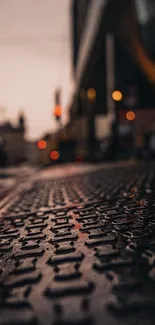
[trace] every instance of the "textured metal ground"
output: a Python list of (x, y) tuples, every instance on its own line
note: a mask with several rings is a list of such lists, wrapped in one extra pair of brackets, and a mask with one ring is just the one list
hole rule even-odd
[(28, 325), (32, 324), (49, 325), (86, 325), (149, 324), (155, 324), (155, 169), (153, 164), (99, 171), (85, 175), (62, 178), (58, 180), (36, 180), (31, 187), (21, 191), (8, 208), (0, 222), (0, 324), (7, 325)]

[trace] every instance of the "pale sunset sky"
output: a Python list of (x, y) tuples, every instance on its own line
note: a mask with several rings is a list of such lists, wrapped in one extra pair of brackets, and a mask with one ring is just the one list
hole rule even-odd
[(72, 82), (71, 80), (70, 43), (70, 18), (69, 14), (70, 6), (70, 0), (0, 0), (0, 121), (5, 120), (16, 121), (19, 111), (24, 111), (28, 127), (27, 134), (27, 139), (35, 139), (41, 136), (45, 132), (52, 132), (56, 127), (56, 123), (52, 115), (53, 103), (53, 92), (58, 85), (62, 88), (62, 95), (63, 117), (64, 121), (67, 120), (67, 105)]

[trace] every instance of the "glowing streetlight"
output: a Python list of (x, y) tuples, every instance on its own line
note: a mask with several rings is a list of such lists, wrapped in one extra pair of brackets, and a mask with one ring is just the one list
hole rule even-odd
[(47, 144), (45, 140), (40, 140), (37, 142), (37, 146), (39, 150), (44, 150), (46, 148)]
[(89, 101), (95, 101), (96, 97), (96, 90), (93, 88), (89, 88), (87, 92), (87, 97)]
[(55, 161), (58, 160), (60, 155), (59, 156), (59, 152), (54, 150), (54, 152), (53, 150), (50, 154), (50, 158)]
[(136, 116), (136, 115), (133, 111), (129, 111), (126, 113), (126, 117), (128, 121), (132, 121), (135, 120)]
[(121, 92), (122, 91), (116, 90), (114, 92), (113, 90), (112, 96), (113, 100), (117, 102), (120, 102), (122, 100), (123, 96)]

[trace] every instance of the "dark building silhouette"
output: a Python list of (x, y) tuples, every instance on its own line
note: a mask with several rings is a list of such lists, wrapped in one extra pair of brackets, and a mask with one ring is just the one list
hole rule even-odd
[(24, 161), (25, 161), (25, 148), (26, 144), (25, 139), (25, 119), (23, 115), (20, 115), (19, 118), (18, 122), (17, 127), (13, 126), (9, 121), (0, 125), (0, 137), (2, 140), (2, 144), (0, 147), (1, 151), (1, 155), (0, 162), (1, 166), (11, 165), (15, 165), (19, 164)]
[(25, 131), (25, 117), (23, 113), (20, 113), (18, 121), (18, 125), (21, 130)]

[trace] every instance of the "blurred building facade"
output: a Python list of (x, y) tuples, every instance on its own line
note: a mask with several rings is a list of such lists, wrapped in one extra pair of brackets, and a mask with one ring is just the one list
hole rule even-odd
[[(98, 154), (99, 145), (102, 140), (109, 136), (113, 115), (113, 103), (110, 96), (114, 86), (113, 76), (114, 72), (112, 68), (114, 58), (111, 54), (113, 47), (113, 41), (112, 36), (107, 32), (105, 35), (104, 28), (104, 23), (100, 17), (97, 22), (98, 26), (98, 31), (95, 38), (94, 38), (92, 47), (89, 53), (85, 50), (85, 42), (88, 43), (86, 39), (90, 40), (90, 34), (93, 33), (93, 28), (94, 20), (90, 21), (90, 17), (94, 15), (94, 19), (99, 14), (101, 1), (96, 2), (96, 8), (94, 5), (94, 1), (73, 1), (71, 15), (71, 30), (74, 30), (72, 43), (73, 63), (73, 67), (75, 79), (75, 83), (77, 84), (76, 103), (74, 107), (76, 124), (77, 144), (77, 155), (82, 156), (84, 160), (91, 159), (92, 156)], [(84, 56), (87, 56), (86, 63), (82, 70), (79, 78), (79, 71), (81, 67), (81, 62), (85, 61)], [(94, 94), (94, 98), (91, 98), (91, 93)]]
[[(136, 138), (144, 138), (146, 132), (154, 132), (155, 87), (155, 64), (151, 60), (155, 58), (155, 44), (154, 40), (155, 22), (155, 3), (151, 0), (123, 0), (125, 1), (117, 0), (105, 1), (101, 0), (87, 1), (72, 1), (71, 19), (72, 39), (73, 69), (75, 78), (76, 89), (76, 93), (70, 114), (76, 125), (76, 135), (78, 144), (77, 149), (77, 153), (83, 155), (85, 159), (91, 158), (95, 155), (99, 148), (98, 143), (102, 144), (102, 142), (111, 132), (112, 121), (115, 117), (118, 123), (122, 126), (120, 134), (125, 127), (130, 130), (136, 144)], [(122, 95), (122, 99), (119, 103), (112, 99), (112, 94), (114, 90), (119, 90)], [(134, 122), (127, 119), (127, 113), (134, 110), (135, 117)], [(149, 116), (143, 123), (140, 116)], [(92, 90), (94, 91), (94, 99), (89, 95)]]
[(40, 163), (40, 159), (38, 149), (36, 145), (36, 141), (26, 141), (25, 152), (26, 162), (28, 162), (28, 164), (33, 165), (38, 165)]
[(3, 143), (1, 148), (2, 154), (2, 164), (11, 166), (12, 165), (17, 165), (25, 161), (25, 149), (26, 145), (25, 138), (25, 130), (26, 132), (25, 125), (25, 120), (24, 115), (21, 114), (19, 117), (17, 126), (16, 127), (14, 126), (9, 122), (4, 123), (0, 125), (0, 133), (1, 143)]
[[(124, 153), (128, 147), (129, 156), (132, 152), (133, 146), (143, 146), (143, 139), (150, 134), (155, 134), (155, 65), (151, 60), (154, 59), (155, 48), (153, 39), (155, 20), (155, 7), (152, 0), (147, 1), (143, 0), (72, 0), (71, 9), (71, 33), (72, 67), (75, 84), (75, 92), (71, 99), (69, 108), (70, 118), (69, 124), (54, 134), (43, 136), (44, 145), (44, 149), (39, 150), (39, 162), (44, 165), (54, 163), (51, 153), (56, 152), (57, 162), (75, 160), (80, 158), (82, 160), (101, 160), (105, 158), (105, 150), (113, 143), (113, 148), (111, 152), (119, 148)], [(122, 97), (120, 101), (115, 100), (113, 96), (113, 91), (119, 91)], [(76, 141), (76, 149), (73, 156), (70, 155), (71, 147)], [(116, 138), (118, 137), (119, 146), (116, 146)], [(65, 150), (67, 153), (67, 158), (64, 154)]]

